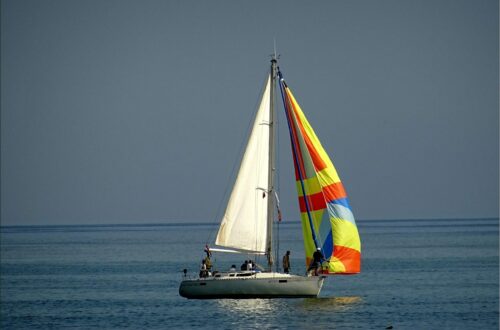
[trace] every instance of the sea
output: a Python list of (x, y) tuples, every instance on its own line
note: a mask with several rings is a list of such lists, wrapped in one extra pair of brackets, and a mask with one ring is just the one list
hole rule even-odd
[[(259, 329), (499, 329), (499, 219), (417, 219), (412, 220), (374, 220), (358, 221), (362, 245), (362, 273), (355, 275), (331, 276), (326, 280), (319, 297), (305, 299), (189, 300), (179, 296), (178, 288), (186, 268), (188, 276), (196, 276), (206, 243), (214, 240), (217, 224), (189, 223), (134, 225), (30, 226), (4, 226), (0, 228), (1, 255), (0, 282), (0, 329), (7, 329)], [(280, 238), (278, 257), (291, 250), (292, 273), (304, 274), (305, 266), (300, 223), (283, 221), (273, 232)], [(241, 265), (247, 255), (213, 255), (215, 267), (220, 270), (228, 269), (232, 264)]]

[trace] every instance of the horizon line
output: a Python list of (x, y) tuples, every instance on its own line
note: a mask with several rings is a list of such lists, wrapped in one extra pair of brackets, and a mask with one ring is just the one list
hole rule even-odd
[[(68, 227), (75, 226), (73, 227), (82, 226), (96, 226), (100, 227), (119, 226), (139, 227), (140, 226), (179, 226), (183, 225), (187, 226), (202, 225), (218, 225), (220, 222), (193, 220), (195, 221), (189, 220), (184, 221), (180, 219), (175, 222), (166, 222), (167, 220), (160, 222), (151, 222), (141, 223), (137, 222), (123, 223), (77, 223), (69, 224), (65, 223), (57, 224), (0, 224), (0, 228), (15, 227), (54, 227), (63, 226)], [(442, 218), (405, 218), (399, 219), (395, 218), (389, 219), (357, 219), (356, 222), (382, 222), (425, 221), (458, 221), (489, 220), (499, 220), (499, 216), (495, 217), (485, 217), (463, 218), (450, 218), (446, 217)], [(288, 221), (282, 221), (281, 224), (300, 224), (300, 220), (290, 220)]]

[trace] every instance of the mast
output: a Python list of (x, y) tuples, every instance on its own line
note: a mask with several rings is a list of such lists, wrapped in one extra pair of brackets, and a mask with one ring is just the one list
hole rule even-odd
[(274, 125), (275, 121), (275, 111), (274, 107), (276, 83), (277, 59), (276, 52), (272, 55), (270, 73), (271, 78), (270, 87), (270, 122), (269, 129), (270, 127), (269, 138), (269, 160), (268, 185), (269, 189), (268, 193), (267, 232), (267, 244), (266, 252), (268, 264), (268, 270), (271, 271), (273, 263), (273, 253), (272, 249), (273, 239), (273, 232), (272, 234), (274, 217), (274, 183), (275, 161), (275, 147), (274, 143), (275, 137), (275, 129)]

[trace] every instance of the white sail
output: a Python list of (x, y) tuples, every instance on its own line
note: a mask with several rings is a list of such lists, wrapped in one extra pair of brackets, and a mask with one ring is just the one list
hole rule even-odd
[(268, 198), (273, 198), (269, 193), (269, 142), (271, 126), (270, 109), (270, 85), (271, 77), (267, 81), (248, 142), (231, 195), (216, 238), (216, 245), (233, 248), (250, 252), (262, 253), (266, 251), (267, 229)]

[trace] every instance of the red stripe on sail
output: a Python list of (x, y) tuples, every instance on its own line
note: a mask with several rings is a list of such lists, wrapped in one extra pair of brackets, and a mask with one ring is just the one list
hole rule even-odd
[[(324, 196), (322, 192), (317, 193), (309, 195), (306, 195), (307, 200), (309, 209), (309, 211), (314, 211), (324, 209), (326, 208), (326, 204)], [(299, 203), (300, 211), (303, 212), (307, 212), (304, 196), (299, 196)]]
[[(339, 199), (346, 198), (347, 196), (341, 181), (322, 188), (322, 191), (314, 194), (306, 195), (309, 207), (309, 211), (314, 211), (324, 209), (326, 208), (326, 203)], [(299, 205), (301, 213), (307, 211), (305, 203), (304, 196), (299, 196)]]
[(322, 188), (324, 196), (327, 202), (330, 202), (339, 199), (346, 198), (347, 196), (343, 185), (342, 182), (338, 182), (327, 186), (323, 187)]

